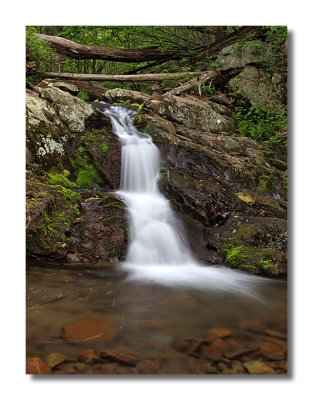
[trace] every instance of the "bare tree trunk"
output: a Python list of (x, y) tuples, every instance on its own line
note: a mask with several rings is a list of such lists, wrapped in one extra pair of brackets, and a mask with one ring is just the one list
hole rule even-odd
[(134, 49), (113, 48), (101, 45), (82, 45), (60, 37), (41, 34), (34, 34), (39, 39), (49, 41), (55, 50), (60, 53), (76, 59), (97, 59), (126, 62), (133, 62), (152, 61), (167, 58), (170, 56), (174, 58), (178, 56), (172, 52), (165, 53), (157, 48), (153, 47)]
[[(179, 79), (183, 77), (190, 76), (194, 76), (199, 75), (204, 73), (202, 72), (190, 72), (168, 73), (151, 74), (127, 75), (113, 75), (91, 74), (85, 74), (65, 73), (61, 73), (47, 72), (42, 74), (49, 77), (54, 77), (64, 79), (95, 81), (161, 81), (165, 79), (170, 80), (174, 80)], [(211, 71), (211, 72), (215, 73), (215, 71)]]

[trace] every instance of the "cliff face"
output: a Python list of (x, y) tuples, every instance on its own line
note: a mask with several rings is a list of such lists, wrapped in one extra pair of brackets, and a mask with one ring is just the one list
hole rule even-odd
[[(123, 101), (143, 104), (136, 118), (139, 128), (151, 135), (162, 154), (163, 161), (159, 185), (183, 220), (192, 249), (198, 258), (208, 263), (223, 264), (249, 272), (274, 276), (286, 273), (287, 261), (287, 152), (285, 144), (269, 141), (265, 144), (238, 134), (233, 116), (233, 99), (225, 90), (208, 97), (185, 96), (153, 97), (123, 89), (115, 89), (104, 92), (102, 100), (113, 103)], [(29, 254), (77, 262), (121, 260), (125, 256), (127, 245), (127, 220), (124, 206), (121, 200), (109, 192), (119, 187), (120, 163), (120, 145), (112, 133), (109, 121), (89, 104), (66, 92), (66, 85), (45, 80), (35, 92), (27, 90), (27, 247)], [(265, 107), (285, 108), (283, 78), (277, 71), (271, 72), (260, 67), (270, 56), (266, 45), (255, 54), (254, 45), (248, 43), (239, 55), (234, 49), (224, 49), (218, 59), (228, 78), (228, 90), (235, 90), (241, 100), (250, 106), (258, 104), (263, 97)]]
[(55, 87), (41, 88), (38, 93), (27, 91), (26, 114), (27, 138), (26, 144), (27, 172), (27, 184), (26, 188), (27, 200), (27, 235), (27, 255), (46, 257), (73, 262), (115, 261), (124, 257), (127, 246), (127, 220), (124, 203), (118, 197), (108, 193), (119, 187), (120, 163), (120, 146), (115, 136), (110, 133), (110, 123), (102, 115), (95, 112), (91, 105)]

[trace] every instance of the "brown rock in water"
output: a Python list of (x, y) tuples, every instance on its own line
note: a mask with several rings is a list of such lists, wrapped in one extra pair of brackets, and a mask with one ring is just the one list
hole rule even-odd
[(136, 367), (138, 375), (139, 374), (156, 374), (158, 371), (158, 364), (154, 361), (146, 360), (143, 360), (139, 361)]
[(97, 362), (100, 358), (98, 354), (95, 350), (91, 349), (86, 349), (80, 352), (78, 359), (79, 357), (79, 360), (89, 364)]
[(207, 337), (209, 341), (212, 341), (218, 338), (224, 338), (230, 336), (231, 334), (230, 330), (226, 328), (220, 327), (213, 327), (215, 328), (210, 328), (208, 331)]
[(66, 360), (66, 356), (60, 353), (50, 353), (47, 357), (47, 359), (46, 360), (50, 367), (52, 368), (60, 364)]
[(242, 363), (240, 361), (236, 360), (233, 360), (231, 364), (231, 368), (236, 370), (238, 374), (239, 373), (244, 373), (244, 369)]
[(257, 361), (252, 361), (244, 363), (243, 366), (245, 367), (249, 374), (275, 374), (275, 370), (269, 365), (260, 360), (255, 360)]
[(283, 347), (282, 347), (278, 344), (270, 342), (265, 342), (260, 345), (260, 353), (261, 353), (263, 357), (267, 358), (269, 360), (278, 361), (282, 361), (286, 359), (286, 352), (285, 352)]
[(106, 343), (116, 338), (117, 334), (116, 330), (104, 320), (98, 318), (88, 317), (73, 322), (65, 326), (63, 335), (65, 339), (71, 342), (78, 343)]
[(216, 366), (215, 366), (210, 362), (209, 361), (206, 365), (206, 374), (218, 374), (219, 372)]
[(287, 337), (285, 333), (275, 330), (271, 329), (266, 329), (265, 332), (267, 335), (272, 337), (282, 339), (286, 339), (286, 337)]
[(232, 349), (226, 352), (225, 355), (226, 357), (231, 359), (238, 358), (248, 353), (253, 352), (258, 350), (258, 347), (257, 347), (253, 345), (239, 345), (239, 346)]
[(26, 361), (26, 374), (51, 374), (51, 368), (49, 364), (44, 362), (39, 358), (37, 357), (33, 357), (35, 358), (27, 358)]
[(227, 350), (228, 346), (226, 342), (222, 339), (221, 338), (217, 338), (212, 344), (208, 345), (202, 345), (201, 348), (201, 355), (205, 357), (207, 359), (214, 361), (221, 359), (225, 351)]
[(138, 363), (139, 359), (138, 357), (132, 354), (114, 353), (116, 352), (106, 351), (102, 351), (100, 354), (101, 358), (110, 361), (116, 362), (125, 365), (130, 366), (134, 366)]
[(177, 350), (188, 353), (188, 354), (193, 353), (195, 353), (198, 349), (201, 343), (201, 342), (199, 339), (195, 338), (182, 338), (177, 340), (176, 340), (173, 345)]
[(105, 364), (101, 366), (100, 371), (101, 374), (117, 374), (118, 370), (118, 365), (114, 364)]

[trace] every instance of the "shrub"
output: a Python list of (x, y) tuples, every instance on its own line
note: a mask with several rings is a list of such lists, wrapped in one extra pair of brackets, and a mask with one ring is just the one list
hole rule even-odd
[(268, 109), (260, 104), (256, 104), (247, 109), (238, 106), (233, 115), (233, 117), (237, 123), (239, 133), (243, 136), (247, 136), (257, 140), (268, 140), (276, 137), (277, 134), (287, 129), (287, 113), (274, 107)]

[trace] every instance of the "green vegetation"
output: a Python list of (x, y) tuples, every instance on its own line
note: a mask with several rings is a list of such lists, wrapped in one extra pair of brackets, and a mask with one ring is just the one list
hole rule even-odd
[(269, 275), (273, 276), (277, 276), (279, 273), (279, 267), (277, 263), (273, 262), (273, 260), (269, 259), (261, 259), (259, 262), (259, 264), (262, 270), (263, 271)]
[(248, 258), (248, 256), (246, 252), (246, 248), (243, 246), (231, 246), (224, 248), (225, 256), (227, 263), (234, 267), (240, 267), (243, 262)]
[(92, 188), (94, 184), (99, 184), (103, 183), (101, 172), (101, 163), (107, 153), (108, 153), (110, 146), (104, 129), (95, 129), (84, 134), (80, 139), (80, 144), (75, 158), (71, 159), (71, 163), (77, 172), (76, 173), (76, 183), (79, 188)]
[(55, 56), (49, 43), (35, 38), (34, 33), (38, 32), (36, 27), (30, 26), (26, 28), (26, 53), (30, 59), (36, 63), (36, 69), (39, 71), (50, 70), (53, 66), (55, 62)]
[(267, 109), (262, 104), (257, 104), (247, 109), (242, 107), (238, 107), (233, 114), (233, 117), (237, 123), (239, 133), (243, 136), (247, 136), (259, 141), (268, 140), (277, 137), (279, 133), (287, 129), (287, 113), (274, 107)]
[(70, 200), (73, 202), (80, 203), (82, 198), (80, 194), (64, 187), (60, 186), (58, 186), (58, 191), (64, 195), (65, 200)]
[(92, 188), (94, 183), (98, 184), (102, 183), (102, 179), (98, 171), (95, 166), (91, 164), (92, 165), (86, 165), (80, 169), (79, 170), (78, 175), (76, 181), (78, 187), (83, 188)]
[(73, 182), (71, 182), (68, 178), (69, 174), (70, 175), (69, 171), (64, 169), (62, 172), (63, 173), (57, 172), (49, 172), (48, 175), (47, 173), (48, 177), (47, 183), (51, 185), (59, 185), (64, 187), (65, 188), (75, 188), (78, 186)]
[(270, 173), (266, 175), (264, 174), (262, 174), (259, 178), (258, 183), (258, 187), (261, 192), (265, 193), (272, 194), (275, 192), (276, 188), (276, 181), (274, 176)]
[(77, 94), (77, 97), (81, 99), (82, 100), (87, 101), (89, 100), (89, 96), (87, 92), (85, 90), (81, 89), (80, 88)]

